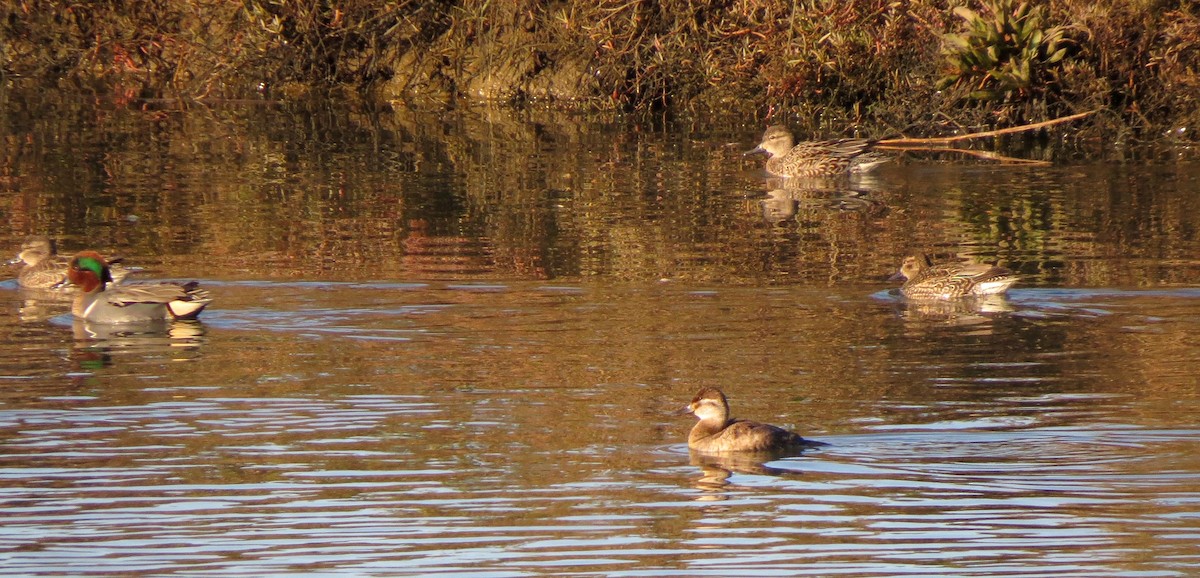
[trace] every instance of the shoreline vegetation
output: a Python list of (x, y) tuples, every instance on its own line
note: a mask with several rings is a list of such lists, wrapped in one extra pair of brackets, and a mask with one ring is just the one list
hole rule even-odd
[(935, 137), (1035, 123), (1094, 110), (1100, 111), (1055, 133), (1079, 146), (1122, 147), (1141, 144), (1195, 143), (1200, 117), (1200, 6), (1180, 0), (1062, 0), (1051, 3), (987, 0), (958, 4), (935, 0), (883, 0), (775, 2), (748, 0), (697, 3), (683, 0), (547, 1), (489, 2), (485, 0), (300, 2), (296, 0), (119, 0), (34, 3), (18, 0), (0, 5), (0, 71), (7, 86), (52, 87), (109, 94), (118, 100), (161, 99), (196, 101), (251, 98), (288, 101), (328, 93), (369, 103), (401, 102), (435, 107), (482, 100), (518, 106), (544, 105), (608, 112), (704, 113), (710, 111), (785, 122), (816, 135)]

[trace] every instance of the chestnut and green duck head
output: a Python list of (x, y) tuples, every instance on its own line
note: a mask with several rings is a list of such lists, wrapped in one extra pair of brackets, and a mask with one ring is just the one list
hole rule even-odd
[(99, 253), (92, 251), (85, 251), (77, 254), (69, 263), (67, 273), (68, 280), (73, 284), (79, 286), (84, 293), (90, 293), (98, 289), (102, 292), (113, 279), (108, 263)]

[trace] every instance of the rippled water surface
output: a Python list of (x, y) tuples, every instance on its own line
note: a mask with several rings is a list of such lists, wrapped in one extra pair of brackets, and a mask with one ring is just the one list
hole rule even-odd
[[(0, 193), (13, 254), (26, 234), (50, 234), (66, 252), (89, 246), (122, 255), (145, 278), (197, 278), (218, 299), (197, 323), (115, 329), (72, 321), (65, 302), (0, 286), (0, 573), (28, 575), (550, 575), (1190, 576), (1200, 573), (1200, 171), (1190, 164), (1059, 164), (1047, 169), (1016, 169), (911, 157), (866, 181), (780, 186), (739, 156), (762, 131), (759, 125), (659, 126), (469, 111), (449, 115), (249, 106), (188, 110), (9, 100)], [(705, 385), (724, 388), (736, 415), (792, 427), (830, 446), (773, 460), (690, 455), (684, 441), (694, 418), (672, 415)], [(885, 279), (908, 252), (1003, 263), (1025, 275), (1007, 299), (969, 306), (905, 303)]]

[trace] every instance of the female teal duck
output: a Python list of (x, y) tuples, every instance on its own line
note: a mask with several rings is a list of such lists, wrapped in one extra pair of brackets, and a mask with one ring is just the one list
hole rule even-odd
[(730, 418), (727, 400), (721, 391), (714, 388), (702, 388), (687, 407), (680, 410), (680, 414), (692, 413), (700, 419), (688, 436), (688, 445), (691, 450), (707, 453), (746, 452), (773, 452), (802, 449), (826, 445), (825, 443), (806, 439), (798, 434), (776, 426), (752, 421)]
[(184, 284), (170, 283), (154, 283), (113, 286), (108, 285), (112, 280), (108, 264), (101, 255), (93, 251), (85, 251), (78, 254), (70, 261), (67, 274), (70, 282), (80, 287), (81, 291), (73, 303), (72, 312), (78, 318), (95, 323), (133, 323), (177, 319), (195, 319), (211, 301), (208, 291), (199, 288), (197, 281)]
[(954, 299), (1002, 294), (1019, 280), (1019, 276), (1006, 268), (983, 264), (956, 263), (930, 264), (925, 257), (909, 256), (904, 259), (900, 270), (892, 279), (906, 279), (900, 290), (903, 296), (914, 299)]
[(824, 177), (867, 172), (892, 158), (873, 150), (874, 141), (863, 139), (843, 139), (794, 143), (794, 137), (788, 128), (780, 124), (767, 128), (760, 145), (745, 154), (766, 153), (769, 157), (766, 163), (766, 170), (771, 174), (782, 177)]
[[(24, 242), (18, 256), (8, 262), (12, 264), (23, 264), (18, 273), (18, 285), (23, 288), (47, 290), (74, 289), (67, 277), (69, 260), (65, 257), (57, 254), (53, 241), (46, 236), (31, 236)], [(109, 261), (110, 271), (114, 284), (120, 283), (129, 272), (126, 268), (112, 267), (113, 261)]]

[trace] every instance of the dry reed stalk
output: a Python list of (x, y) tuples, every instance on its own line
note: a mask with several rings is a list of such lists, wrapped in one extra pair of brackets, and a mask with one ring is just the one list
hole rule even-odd
[(962, 149), (951, 147), (923, 147), (901, 146), (876, 145), (876, 149), (885, 150), (910, 151), (939, 152), (953, 152), (986, 159), (1008, 164), (1020, 164), (1038, 166), (1049, 166), (1054, 164), (1048, 161), (1025, 159), (1005, 156), (993, 152), (968, 149)]
[[(1098, 109), (1085, 112), (1031, 124), (995, 130), (948, 137), (926, 138), (918, 138), (914, 139), (906, 138), (886, 139), (877, 141), (876, 145), (882, 148), (886, 147), (893, 150), (908, 149), (910, 145), (925, 145), (948, 144), (958, 141), (990, 137), (1029, 131), (1075, 120), (1091, 115), (1099, 111)], [(955, 150), (951, 146), (933, 150)]]

